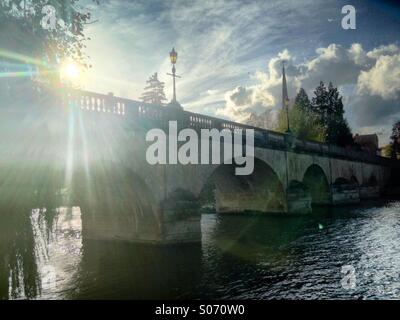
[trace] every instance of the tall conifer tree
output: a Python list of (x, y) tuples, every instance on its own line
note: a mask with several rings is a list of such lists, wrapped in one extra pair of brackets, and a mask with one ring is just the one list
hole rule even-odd
[(158, 78), (158, 77), (157, 73), (155, 73), (146, 81), (147, 85), (144, 89), (144, 93), (142, 95), (141, 100), (146, 103), (158, 105), (164, 105), (164, 101), (166, 101), (167, 100), (164, 92), (164, 82), (161, 82)]

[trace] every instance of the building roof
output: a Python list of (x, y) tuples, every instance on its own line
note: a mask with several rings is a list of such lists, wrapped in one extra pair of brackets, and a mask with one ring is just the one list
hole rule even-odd
[(370, 134), (362, 135), (356, 134), (354, 137), (354, 142), (361, 146), (361, 148), (366, 149), (370, 149), (368, 150), (374, 151), (379, 149), (379, 142), (377, 134)]

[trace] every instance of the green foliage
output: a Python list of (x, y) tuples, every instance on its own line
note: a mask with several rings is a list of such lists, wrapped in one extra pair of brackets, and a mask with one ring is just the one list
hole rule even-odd
[(389, 156), (394, 159), (398, 158), (398, 156), (400, 152), (400, 121), (396, 121), (398, 122), (395, 122), (392, 129), (392, 133), (390, 137), (391, 142), (390, 143), (391, 149), (390, 147), (390, 152), (391, 152)]
[[(331, 82), (327, 88), (322, 81), (314, 92), (314, 96), (311, 103), (305, 91), (302, 87), (295, 99), (294, 105), (289, 110), (290, 129), (293, 134), (300, 139), (312, 140), (334, 144), (341, 146), (349, 146), (354, 144), (352, 134), (347, 121), (344, 117), (344, 109), (342, 99), (337, 88), (335, 88)], [(286, 110), (281, 110), (278, 119), (277, 131), (286, 132), (287, 128)]]
[[(7, 21), (4, 23), (11, 23), (24, 32), (30, 37), (35, 39), (35, 42), (40, 44), (35, 46), (42, 48), (41, 56), (36, 58), (47, 60), (49, 65), (55, 65), (61, 60), (67, 57), (72, 59), (84, 67), (91, 67), (88, 63), (88, 56), (84, 55), (83, 50), (85, 46), (84, 42), (91, 39), (84, 36), (84, 26), (90, 22), (91, 16), (90, 12), (82, 12), (76, 9), (76, 5), (80, 0), (53, 1), (43, 0), (32, 0), (28, 1), (12, 0), (0, 0), (0, 20)], [(41, 26), (48, 13), (41, 12), (46, 5), (52, 5), (55, 9), (55, 15), (56, 19), (55, 28), (46, 29)], [(92, 1), (98, 4), (97, 0)]]
[(393, 148), (393, 144), (391, 143), (387, 145), (382, 148), (382, 156), (390, 158), (393, 158), (394, 156)]
[(315, 95), (312, 99), (311, 108), (312, 112), (317, 116), (317, 121), (324, 130), (325, 132), (324, 141), (328, 143), (335, 144), (341, 146), (348, 146), (354, 144), (351, 131), (347, 121), (344, 117), (344, 109), (342, 99), (337, 88), (330, 83), (327, 89), (322, 80), (319, 86), (315, 89), (314, 94)]
[(165, 100), (167, 100), (164, 91), (164, 82), (161, 82), (158, 78), (158, 77), (157, 73), (154, 73), (147, 81), (147, 86), (143, 89), (145, 90), (141, 98), (143, 102), (158, 105), (163, 105)]
[[(324, 131), (317, 121), (318, 119), (315, 114), (311, 110), (311, 105), (308, 97), (304, 89), (301, 88), (299, 92), (296, 97), (293, 107), (289, 108), (289, 113), (290, 127), (291, 131), (296, 137), (300, 139), (311, 140), (322, 142), (324, 138)], [(286, 110), (281, 110), (278, 116), (278, 125), (277, 130), (281, 132), (286, 132), (287, 128)]]
[(300, 107), (302, 110), (307, 111), (311, 111), (311, 104), (308, 96), (306, 92), (303, 88), (300, 88), (300, 89), (295, 99), (295, 105)]

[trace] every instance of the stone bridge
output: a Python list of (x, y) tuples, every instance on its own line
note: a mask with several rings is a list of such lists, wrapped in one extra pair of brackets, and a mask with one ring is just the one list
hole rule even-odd
[[(12, 98), (2, 101), (0, 125), (1, 142), (0, 173), (0, 203), (2, 207), (24, 205), (28, 208), (55, 208), (62, 205), (81, 207), (84, 234), (85, 238), (110, 239), (157, 243), (191, 242), (201, 240), (200, 219), (200, 207), (220, 213), (237, 213), (256, 212), (286, 214), (308, 212), (312, 205), (333, 205), (359, 202), (362, 198), (377, 197), (384, 191), (396, 163), (391, 160), (363, 152), (315, 142), (298, 140), (292, 136), (172, 108), (147, 105), (136, 101), (76, 90), (61, 90), (56, 94), (41, 88), (24, 95), (24, 100)], [(207, 129), (255, 129), (254, 173), (247, 176), (235, 176), (234, 165), (224, 164), (188, 164), (150, 165), (146, 160), (146, 150), (150, 144), (145, 138), (149, 128), (167, 129), (170, 120), (177, 120), (178, 128)]]

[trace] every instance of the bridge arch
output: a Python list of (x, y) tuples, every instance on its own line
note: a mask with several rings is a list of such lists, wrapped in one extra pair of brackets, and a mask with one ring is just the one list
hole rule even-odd
[(343, 177), (339, 177), (337, 178), (336, 178), (333, 184), (334, 185), (339, 186), (344, 185), (348, 185), (350, 184), (350, 180), (347, 179)]
[(371, 174), (367, 180), (359, 187), (359, 194), (361, 199), (364, 199), (375, 198), (379, 197), (381, 191), (379, 185), (378, 179), (376, 178), (375, 174)]
[(305, 196), (309, 194), (310, 191), (309, 190), (308, 186), (304, 184), (304, 182), (296, 180), (291, 180), (288, 185), (287, 190), (288, 195), (289, 197), (289, 193)]
[(286, 190), (287, 196), (288, 213), (298, 213), (302, 214), (312, 212), (310, 192), (307, 186), (303, 182), (296, 180), (291, 180)]
[(319, 165), (314, 164), (309, 166), (306, 171), (303, 177), (303, 183), (309, 191), (312, 199), (312, 204), (330, 204), (331, 193), (329, 184), (326, 176), (323, 170)]
[(350, 184), (351, 184), (358, 187), (360, 186), (360, 184), (356, 176), (352, 175), (350, 178)]
[(369, 186), (373, 186), (374, 187), (378, 186), (378, 181), (375, 175), (373, 173), (369, 178), (367, 182), (368, 187)]
[(356, 176), (354, 175), (353, 174), (350, 178), (349, 182), (349, 186), (353, 188), (355, 191), (359, 193), (360, 191), (361, 184), (359, 182)]
[(335, 181), (332, 186), (332, 204), (343, 204), (356, 203), (360, 201), (360, 186), (357, 179), (353, 176), (349, 178), (351, 179), (347, 179), (343, 177), (338, 177)]
[(217, 212), (221, 213), (226, 212), (243, 212), (247, 211), (262, 212), (285, 212), (287, 208), (286, 203), (286, 199), (284, 187), (277, 174), (267, 163), (255, 157), (254, 164), (254, 170), (252, 174), (247, 176), (240, 176), (235, 174), (235, 165), (222, 164), (214, 170), (201, 190), (200, 195), (201, 203), (209, 207), (213, 206)]
[(145, 241), (151, 238), (155, 234), (161, 233), (160, 223), (159, 208), (154, 198), (150, 189), (140, 175), (126, 167), (103, 163), (101, 166), (92, 166), (88, 175), (82, 170), (75, 170), (72, 183), (73, 200), (73, 205), (80, 207), (82, 220), (83, 236), (88, 239), (99, 239), (116, 238), (124, 240), (141, 240)]

